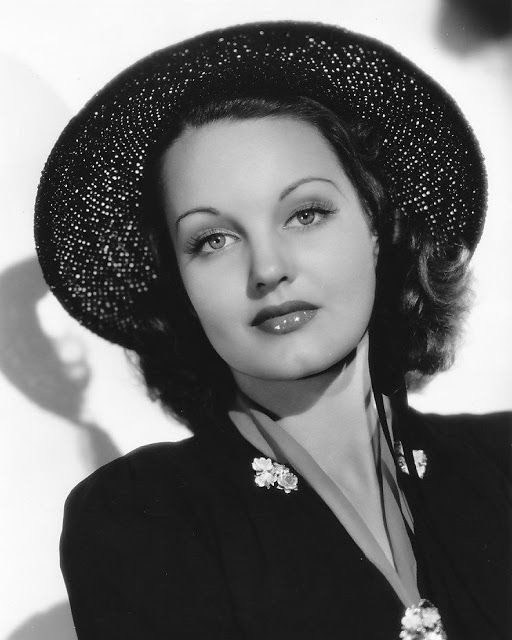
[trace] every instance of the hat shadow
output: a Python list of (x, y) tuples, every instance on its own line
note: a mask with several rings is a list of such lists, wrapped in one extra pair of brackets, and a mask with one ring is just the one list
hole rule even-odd
[(439, 7), (436, 28), (438, 39), (455, 54), (464, 55), (471, 53), (492, 42), (500, 42), (512, 36), (512, 5), (509, 0), (441, 0)]
[(70, 608), (68, 602), (61, 602), (45, 611), (33, 615), (7, 636), (5, 640), (77, 640), (77, 637), (73, 622)]
[[(82, 432), (88, 446), (79, 449), (89, 467), (96, 468), (119, 456), (120, 452), (106, 431), (98, 424), (84, 421), (81, 417), (84, 398), (91, 376), (90, 367), (85, 357), (73, 368), (61, 359), (57, 343), (44, 333), (37, 316), (37, 304), (49, 292), (34, 255), (27, 259), (2, 268), (0, 275), (0, 374), (34, 405), (63, 419), (70, 428)], [(64, 99), (40, 73), (5, 51), (0, 51), (0, 76), (3, 86), (9, 87), (9, 98), (0, 105), (1, 134), (8, 157), (2, 188), (3, 206), (1, 220), (6, 249), (24, 247), (32, 249), (34, 240), (27, 234), (31, 228), (34, 196), (43, 163), (55, 139), (72, 114)], [(8, 636), (8, 640), (77, 640), (69, 605), (65, 600), (49, 608), (29, 614)], [(32, 429), (37, 429), (36, 421)]]
[(56, 343), (44, 333), (38, 318), (36, 305), (48, 291), (36, 258), (31, 257), (9, 267), (0, 274), (0, 371), (10, 383), (36, 405), (66, 420), (85, 433), (89, 441), (89, 463), (96, 468), (120, 456), (120, 452), (110, 437), (100, 426), (81, 417), (84, 395), (91, 377), (90, 366), (83, 355), (78, 362), (65, 363), (60, 356)]

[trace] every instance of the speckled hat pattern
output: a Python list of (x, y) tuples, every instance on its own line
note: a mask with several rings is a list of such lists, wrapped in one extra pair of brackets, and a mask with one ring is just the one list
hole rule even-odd
[(148, 154), (168, 123), (191, 105), (210, 96), (263, 95), (302, 95), (323, 103), (344, 118), (358, 118), (372, 123), (382, 138), (383, 175), (396, 207), (412, 220), (423, 220), (440, 248), (464, 240), (472, 250), (479, 239), (484, 217), (486, 194), (485, 170), (475, 137), (455, 103), (440, 86), (401, 55), (380, 42), (337, 27), (313, 23), (279, 22), (236, 26), (204, 34), (152, 54), (126, 70), (107, 85), (70, 122), (58, 140), (44, 168), (36, 202), (35, 233), (38, 254), (47, 283), (66, 309), (81, 323), (103, 337), (131, 348), (139, 323), (135, 310), (137, 301), (151, 287), (156, 275), (151, 253), (139, 227), (142, 174)]

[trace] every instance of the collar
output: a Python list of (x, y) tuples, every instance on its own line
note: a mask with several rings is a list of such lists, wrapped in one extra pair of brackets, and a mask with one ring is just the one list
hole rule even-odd
[[(362, 551), (386, 578), (404, 604), (409, 607), (420, 599), (416, 584), (416, 568), (411, 543), (407, 534), (407, 527), (402, 516), (401, 505), (407, 503), (397, 484), (393, 457), (386, 444), (382, 447), (381, 437), (377, 443), (378, 458), (377, 475), (380, 483), (383, 524), (389, 540), (388, 554), (379, 542), (359, 511), (353, 499), (349, 499), (343, 488), (300, 443), (283, 428), (279, 420), (273, 419), (261, 408), (240, 395), (236, 407), (229, 415), (238, 430), (254, 447), (267, 456), (266, 465), (274, 464), (272, 460), (290, 464), (300, 477), (299, 483), (307, 482), (327, 505)], [(373, 406), (369, 416), (378, 422), (377, 408)]]

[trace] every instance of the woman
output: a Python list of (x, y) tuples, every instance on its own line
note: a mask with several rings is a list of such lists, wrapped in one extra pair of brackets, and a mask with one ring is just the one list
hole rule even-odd
[(510, 415), (425, 417), (407, 408), (405, 387), (448, 366), (465, 301), (468, 260), (480, 236), (485, 204), (485, 176), (476, 140), (457, 107), (439, 86), (387, 46), (341, 29), (311, 23), (272, 23), (235, 27), (204, 35), (149, 56), (113, 81), (86, 106), (62, 134), (45, 168), (37, 201), (36, 236), (40, 260), (50, 286), (76, 319), (104, 337), (136, 351), (150, 392), (193, 430), (193, 439), (144, 447), (101, 468), (75, 489), (67, 502), (62, 542), (62, 564), (79, 638), (403, 638), (506, 638), (509, 632), (510, 560), (509, 477)]

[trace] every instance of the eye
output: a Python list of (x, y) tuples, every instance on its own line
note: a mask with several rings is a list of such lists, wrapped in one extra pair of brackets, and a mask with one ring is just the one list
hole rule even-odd
[(203, 243), (202, 248), (205, 249), (206, 247), (210, 248), (214, 250), (222, 249), (226, 244), (226, 234), (215, 234), (207, 237)]
[(187, 252), (197, 254), (211, 254), (222, 250), (234, 243), (238, 239), (234, 235), (221, 230), (210, 229), (201, 234), (197, 237), (190, 240), (186, 247)]
[(294, 213), (287, 221), (287, 226), (298, 227), (315, 226), (326, 221), (327, 216), (337, 213), (334, 206), (329, 203), (323, 204), (310, 204)]
[(318, 212), (312, 209), (308, 209), (299, 212), (296, 214), (296, 218), (299, 223), (305, 226), (313, 223), (317, 216)]

